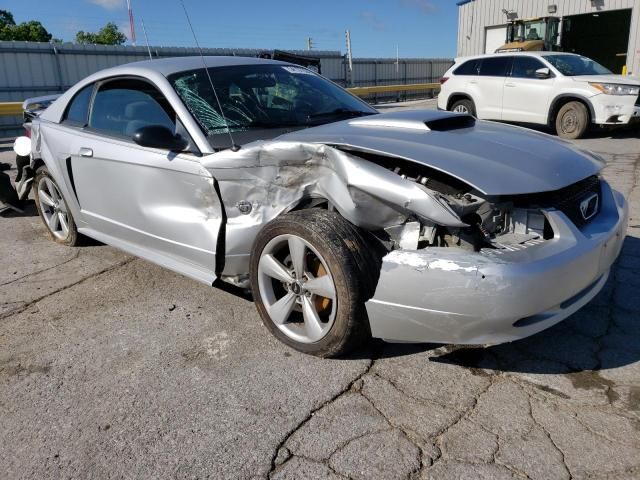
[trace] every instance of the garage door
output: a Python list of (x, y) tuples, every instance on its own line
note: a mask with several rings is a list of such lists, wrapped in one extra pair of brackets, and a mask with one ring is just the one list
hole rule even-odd
[(500, 26), (496, 27), (487, 27), (485, 30), (485, 53), (494, 53), (496, 49), (504, 45), (505, 41), (506, 33), (506, 26)]

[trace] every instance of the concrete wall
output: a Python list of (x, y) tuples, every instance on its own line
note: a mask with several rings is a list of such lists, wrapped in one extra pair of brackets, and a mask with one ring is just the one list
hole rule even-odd
[(543, 16), (548, 15), (548, 5), (553, 4), (557, 5), (557, 12), (552, 15), (558, 16), (573, 15), (603, 11), (633, 8), (629, 44), (627, 54), (627, 69), (635, 74), (640, 76), (640, 0), (472, 0), (459, 6), (457, 56), (474, 55), (484, 53), (485, 35), (485, 27), (507, 24), (502, 9), (517, 11), (520, 18)]

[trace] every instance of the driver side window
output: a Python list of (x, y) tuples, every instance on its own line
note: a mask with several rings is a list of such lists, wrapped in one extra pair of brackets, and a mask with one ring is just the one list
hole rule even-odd
[(89, 119), (89, 127), (99, 132), (120, 137), (131, 138), (138, 129), (151, 125), (161, 125), (175, 132), (176, 128), (176, 116), (165, 97), (154, 87), (145, 81), (134, 79), (122, 79), (110, 81), (100, 86), (94, 100)]

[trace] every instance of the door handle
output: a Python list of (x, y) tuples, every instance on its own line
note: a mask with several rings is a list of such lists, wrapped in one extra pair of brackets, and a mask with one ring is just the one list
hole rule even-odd
[(93, 150), (89, 148), (82, 147), (79, 151), (79, 155), (83, 157), (92, 157), (93, 155)]
[(516, 84), (510, 83), (505, 83), (505, 87), (516, 87)]

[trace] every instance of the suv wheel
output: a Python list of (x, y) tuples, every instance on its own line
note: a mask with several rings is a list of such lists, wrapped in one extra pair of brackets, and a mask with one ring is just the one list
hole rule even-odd
[(473, 116), (477, 116), (476, 115), (475, 107), (473, 101), (467, 99), (463, 99), (455, 102), (450, 106), (450, 111), (457, 113), (468, 114)]
[(251, 285), (256, 306), (265, 326), (282, 342), (302, 352), (323, 357), (333, 357), (345, 354), (370, 336), (364, 303), (373, 295), (380, 268), (380, 261), (365, 239), (367, 234), (349, 223), (337, 213), (320, 210), (306, 210), (287, 213), (267, 224), (257, 236), (251, 258)]
[(557, 113), (555, 121), (556, 132), (559, 137), (567, 139), (578, 139), (584, 134), (588, 127), (589, 123), (589, 114), (587, 108), (583, 103), (576, 101), (571, 101), (562, 106)]

